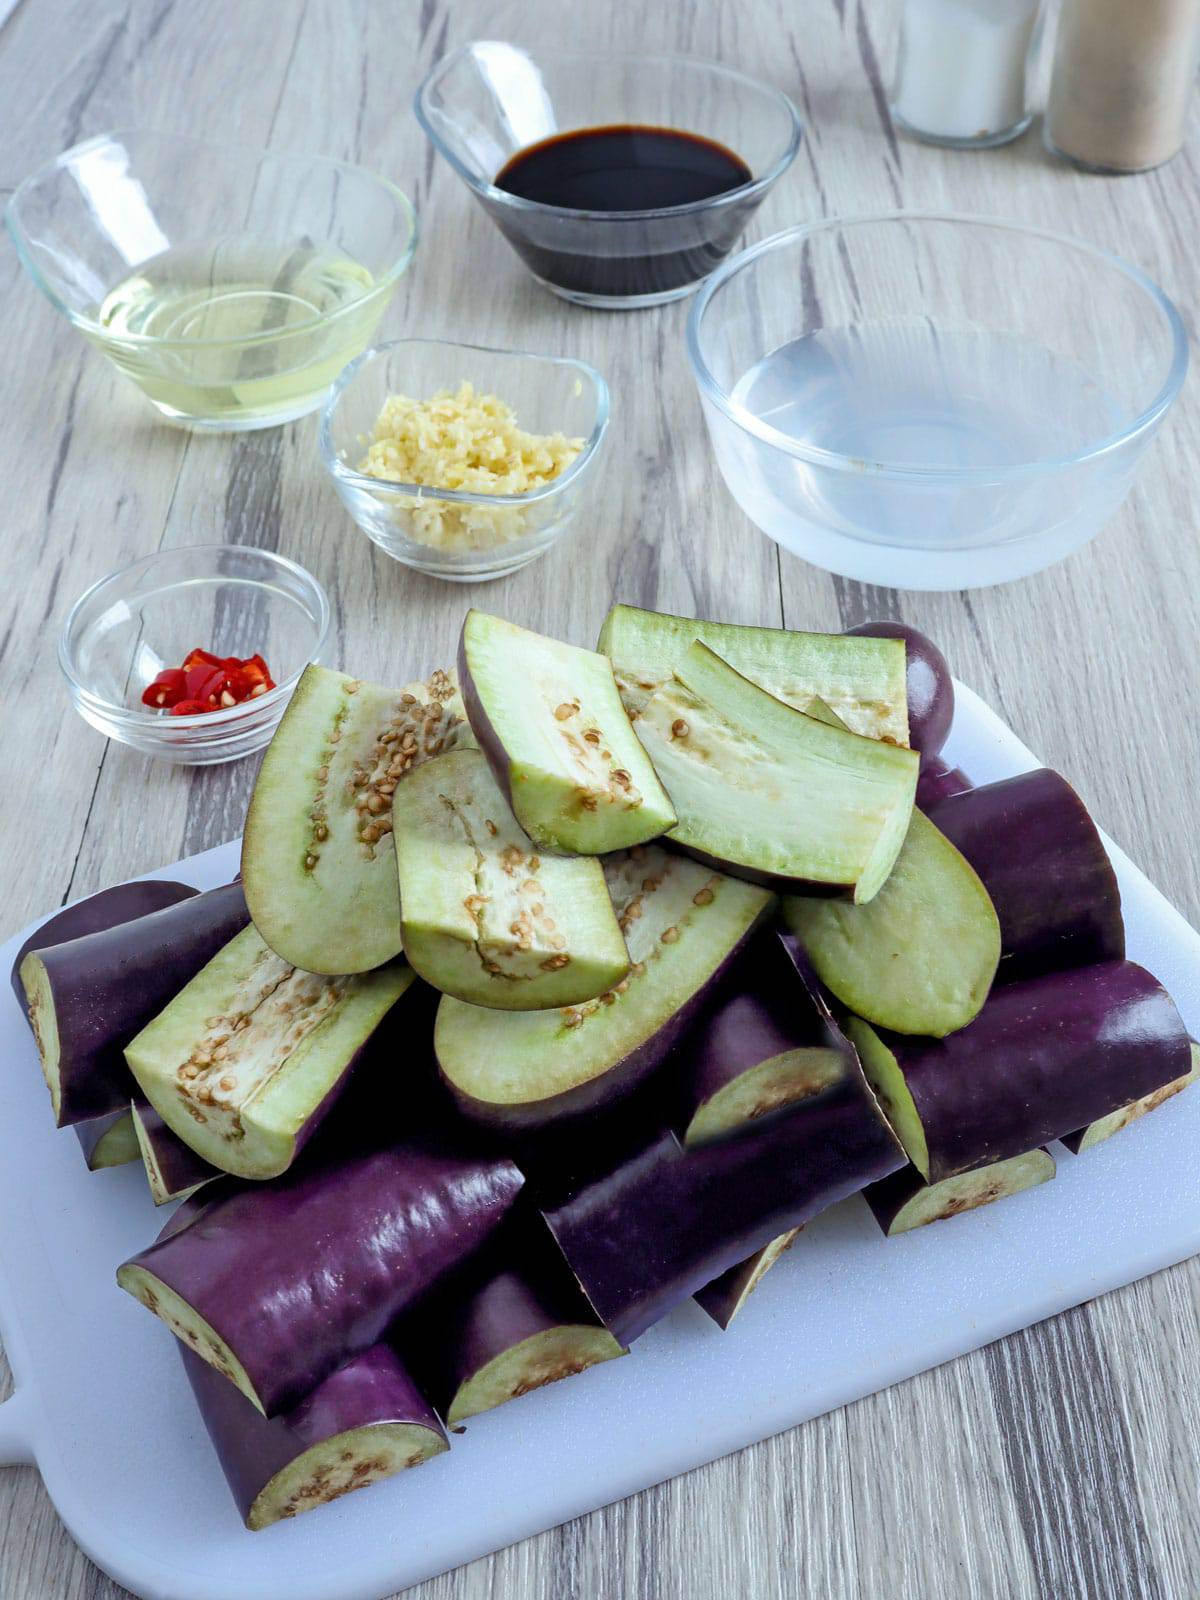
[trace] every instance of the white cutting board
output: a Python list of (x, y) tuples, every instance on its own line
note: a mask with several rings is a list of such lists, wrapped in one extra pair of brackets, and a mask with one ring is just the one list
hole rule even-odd
[[(135, 1166), (88, 1175), (71, 1131), (55, 1131), (27, 1029), (6, 980), (21, 934), (0, 952), (0, 1060), (0, 1329), (16, 1377), (16, 1395), (0, 1408), (0, 1461), (35, 1461), (69, 1531), (95, 1563), (145, 1600), (373, 1600), (860, 1397), (1200, 1250), (1200, 1089), (1193, 1089), (1082, 1158), (1062, 1152), (1057, 1181), (992, 1207), (888, 1242), (857, 1197), (812, 1223), (724, 1335), (691, 1303), (649, 1332), (628, 1356), (478, 1418), (432, 1463), (299, 1519), (253, 1535), (242, 1529), (192, 1401), (170, 1334), (113, 1283), (116, 1265), (152, 1238), (161, 1222)], [(1125, 897), (1130, 952), (1172, 991), (1193, 1034), (1200, 1033), (1200, 938), (1117, 848), (1109, 845)], [(1038, 764), (976, 695), (962, 688), (947, 756), (982, 783)], [(209, 887), (236, 870), (237, 846), (231, 843), (158, 873)]]

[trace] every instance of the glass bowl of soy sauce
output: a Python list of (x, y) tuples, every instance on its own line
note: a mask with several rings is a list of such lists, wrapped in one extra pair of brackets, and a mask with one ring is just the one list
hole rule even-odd
[(754, 211), (795, 158), (802, 135), (796, 108), (783, 92), (729, 68), (685, 57), (535, 51), (497, 40), (468, 43), (442, 60), (422, 83), (415, 100), (416, 115), (432, 144), (453, 167), (539, 282), (569, 301), (592, 307), (625, 310), (657, 305), (689, 295), (727, 257)]

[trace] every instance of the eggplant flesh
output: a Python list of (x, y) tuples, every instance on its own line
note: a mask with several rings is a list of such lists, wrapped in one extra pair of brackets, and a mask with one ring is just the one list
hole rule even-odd
[(318, 1507), (427, 1460), (449, 1448), (444, 1429), (393, 1351), (383, 1343), (374, 1345), (333, 1372), (290, 1412), (268, 1420), (222, 1376), (184, 1344), (179, 1350), (202, 1417), (245, 1526), (254, 1532)]
[(188, 1198), (202, 1185), (220, 1176), (219, 1170), (207, 1162), (173, 1132), (150, 1103), (139, 1093), (134, 1100), (129, 1113), (133, 1146), (133, 1159), (141, 1158), (153, 1201), (157, 1205)]
[(930, 819), (970, 863), (990, 895), (1000, 922), (1002, 950), (998, 981), (1007, 982), (1069, 967), (1121, 960), (1126, 949), (1118, 880), (1096, 827), (1079, 796), (1059, 774), (1042, 768), (952, 796), (930, 807)]
[(648, 699), (670, 679), (677, 664), (695, 639), (703, 642), (754, 683), (788, 705), (802, 710), (814, 696), (823, 699), (853, 732), (903, 746), (909, 745), (909, 725), (906, 707), (906, 658), (903, 645), (892, 639), (810, 633), (691, 619), (614, 604), (603, 624), (597, 649), (611, 659), (618, 689), (632, 719), (639, 717)]
[(973, 1210), (1048, 1182), (1056, 1176), (1056, 1163), (1048, 1150), (1040, 1148), (928, 1185), (914, 1166), (907, 1167), (865, 1190), (864, 1197), (883, 1233), (890, 1237)]
[(139, 1031), (249, 919), (240, 884), (232, 884), (167, 905), (147, 915), (46, 948), (32, 949), (22, 960), (19, 971), (56, 1119), (60, 1127), (127, 1108), (134, 1088), (122, 1050)]
[(1132, 1102), (1078, 1130), (1062, 1136), (1061, 1141), (1073, 1154), (1079, 1154), (1105, 1141), (1182, 1091), (1200, 1078), (1200, 1045), (1191, 1041), (1191, 1067), (1187, 1073), (1151, 1093)]
[(436, 988), (465, 1002), (507, 1010), (540, 1009), (591, 1000), (621, 981), (631, 965), (598, 858), (541, 855), (517, 823), (482, 753), (463, 749), (436, 757), (407, 779), (393, 798), (393, 817), (405, 954), (416, 971)]
[(454, 674), (439, 670), (426, 682), (390, 689), (311, 664), (306, 668), (263, 759), (247, 813), (242, 852), (242, 873), (252, 917), (267, 943), (287, 963), (307, 971), (336, 975), (366, 971), (392, 960), (401, 950), (400, 910), (392, 837), (392, 798), (397, 782), (423, 762), (442, 751), (474, 744)]
[(472, 609), (464, 621), (459, 650), (459, 670), (469, 722), (520, 825), (539, 847), (562, 853), (601, 854), (655, 839), (673, 824), (676, 818), (662, 785), (631, 727), (606, 657), (547, 638)]
[(89, 1170), (94, 1171), (129, 1164), (139, 1159), (139, 1148), (130, 1110), (126, 1109), (74, 1124), (74, 1130)]
[(329, 977), (295, 969), (280, 959), (252, 925), (235, 936), (126, 1047), (126, 1058), (143, 1094), (173, 1132), (208, 1164), (238, 1176), (266, 1180), (286, 1170), (344, 1089), (371, 1035), (415, 980), (413, 971), (402, 959), (369, 973)]
[(913, 1164), (930, 1183), (1020, 1154), (1095, 1121), (1183, 1076), (1189, 1068), (1189, 1041), (1175, 1005), (1163, 987), (1146, 970), (1126, 960), (1078, 968), (996, 988), (976, 1020), (944, 1040), (904, 1037), (851, 1017), (846, 1024), (866, 1072)]
[(695, 642), (676, 665), (673, 678), (649, 699), (636, 724), (637, 733), (664, 783), (679, 818), (667, 837), (685, 851), (734, 875), (776, 887), (870, 900), (886, 880), (903, 842), (914, 800), (919, 758), (914, 752), (862, 737), (784, 704), (751, 682), (701, 642)]
[(394, 1320), (487, 1240), (512, 1207), (524, 1179), (508, 1159), (468, 1156), (430, 1147), (399, 1146), (345, 1160), (316, 1164), (267, 1185), (239, 1186), (198, 1208), (192, 1220), (126, 1262), (118, 1271), (117, 1281), (269, 1417), (291, 1408), (343, 1363), (378, 1341)]
[(599, 998), (553, 1011), (499, 1013), (444, 997), (438, 1011), (434, 1042), (441, 1073), (459, 1105), (473, 1119), (515, 1132), (532, 1130), (609, 1105), (647, 1080), (665, 1059), (773, 901), (768, 892), (703, 867), (679, 855), (649, 845), (610, 857), (604, 863), (605, 876), (632, 964), (626, 977)]
[(767, 1273), (791, 1246), (803, 1228), (798, 1227), (786, 1231), (697, 1291), (694, 1297), (699, 1306), (724, 1330), (728, 1328)]

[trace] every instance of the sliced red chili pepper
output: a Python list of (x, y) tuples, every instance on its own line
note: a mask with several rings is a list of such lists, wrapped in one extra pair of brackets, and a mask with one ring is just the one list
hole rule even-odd
[(206, 713), (213, 708), (194, 699), (182, 699), (170, 708), (169, 714), (179, 716)]
[(143, 692), (141, 701), (148, 706), (160, 709), (172, 706), (185, 693), (185, 676), (182, 670), (177, 668), (168, 668), (159, 673)]
[(197, 647), (189, 652), (182, 665), (185, 671), (196, 666), (205, 665), (214, 668), (222, 666), (226, 664), (223, 659), (206, 650)]
[(235, 656), (219, 657), (209, 651), (197, 647), (188, 653), (181, 667), (164, 669), (142, 693), (142, 702), (153, 709), (168, 710), (177, 715), (193, 715), (228, 708), (246, 701), (276, 687), (264, 658), (258, 653), (244, 660)]

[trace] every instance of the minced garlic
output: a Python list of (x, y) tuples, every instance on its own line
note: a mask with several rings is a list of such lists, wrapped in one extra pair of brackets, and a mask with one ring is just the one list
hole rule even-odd
[[(399, 394), (389, 397), (376, 421), (368, 451), (356, 470), (379, 479), (488, 495), (518, 495), (542, 486), (561, 474), (578, 456), (585, 441), (558, 433), (540, 437), (518, 428), (514, 411), (494, 394), (479, 395), (472, 384), (464, 380), (456, 392), (442, 391), (423, 401)], [(461, 551), (491, 549), (544, 526), (547, 517), (531, 515), (533, 508), (485, 506), (406, 496), (400, 509), (413, 539), (436, 548)]]

